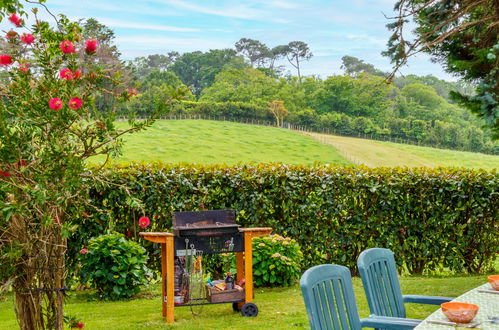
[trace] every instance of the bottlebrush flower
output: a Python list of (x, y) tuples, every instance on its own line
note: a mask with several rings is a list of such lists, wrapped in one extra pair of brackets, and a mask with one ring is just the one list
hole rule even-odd
[(33, 35), (31, 34), (24, 33), (20, 38), (25, 44), (29, 44), (28, 45), (33, 43), (35, 39)]
[(8, 19), (12, 23), (17, 27), (21, 27), (23, 25), (23, 21), (14, 13), (10, 15)]
[(87, 54), (91, 54), (95, 52), (97, 49), (97, 40), (93, 39), (89, 40), (87, 40), (85, 46), (85, 50)]
[(138, 95), (137, 89), (134, 88), (128, 91), (128, 97), (132, 97)]
[(60, 70), (60, 78), (68, 81), (72, 79), (73, 78), (73, 74), (71, 70), (67, 68)]
[(78, 330), (79, 329), (83, 329), (85, 325), (83, 322), (78, 322), (77, 325)]
[(82, 74), (80, 69), (77, 69), (73, 74), (73, 79), (77, 79), (81, 77)]
[(49, 102), (49, 107), (54, 110), (58, 110), (62, 109), (63, 105), (62, 100), (59, 98), (52, 98)]
[(12, 64), (13, 62), (11, 56), (7, 55), (0, 55), (0, 65), (7, 66)]
[(69, 102), (69, 107), (74, 110), (78, 109), (83, 105), (83, 101), (79, 98), (77, 97), (73, 97)]
[(150, 220), (149, 218), (144, 216), (139, 219), (139, 226), (143, 228), (145, 228), (149, 226), (150, 224)]
[(0, 171), (0, 176), (3, 176), (7, 178), (10, 177), (10, 173), (6, 171)]
[(27, 161), (24, 159), (20, 159), (17, 163), (17, 167), (19, 168), (24, 167), (27, 165)]
[(72, 42), (68, 40), (64, 40), (66, 41), (61, 42), (60, 47), (61, 51), (66, 54), (76, 53), (76, 51), (75, 47), (72, 43)]
[(20, 71), (25, 73), (29, 72), (29, 64), (27, 63), (20, 63), (19, 65), (19, 69)]
[(11, 30), (7, 32), (6, 37), (6, 38), (10, 40), (15, 39), (18, 35), (19, 34), (15, 31)]

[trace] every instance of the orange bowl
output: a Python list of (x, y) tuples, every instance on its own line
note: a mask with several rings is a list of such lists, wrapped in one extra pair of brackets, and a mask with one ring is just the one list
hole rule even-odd
[(458, 302), (449, 302), (441, 304), (442, 311), (449, 320), (453, 322), (462, 323), (468, 323), (473, 320), (477, 313), (479, 308), (477, 305), (473, 304)]
[(490, 275), (492, 276), (488, 276), (488, 281), (491, 285), (494, 290), (499, 290), (499, 275)]

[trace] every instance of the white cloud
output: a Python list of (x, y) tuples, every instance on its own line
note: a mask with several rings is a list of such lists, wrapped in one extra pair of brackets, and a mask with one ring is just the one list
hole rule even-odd
[(157, 25), (145, 24), (137, 22), (128, 22), (122, 21), (106, 18), (96, 18), (99, 22), (107, 26), (112, 27), (127, 28), (131, 29), (152, 30), (160, 31), (181, 32), (198, 32), (202, 30), (195, 28), (189, 28), (179, 27), (164, 25)]
[(167, 4), (183, 9), (200, 13), (226, 17), (245, 19), (258, 19), (264, 16), (266, 14), (263, 11), (246, 6), (242, 5), (232, 6), (228, 6), (220, 8), (216, 8), (198, 5), (191, 2), (178, 0), (159, 0), (159, 2)]

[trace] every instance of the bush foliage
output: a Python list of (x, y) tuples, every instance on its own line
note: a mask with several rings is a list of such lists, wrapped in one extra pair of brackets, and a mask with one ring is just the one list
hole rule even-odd
[(90, 282), (91, 286), (98, 290), (98, 297), (102, 299), (116, 300), (129, 298), (140, 292), (140, 285), (146, 285), (151, 274), (146, 266), (147, 260), (146, 250), (136, 242), (126, 240), (122, 234), (108, 234), (92, 238), (89, 242), (87, 248), (80, 251), (82, 267), (80, 271), (80, 277), (83, 282)]
[[(342, 264), (354, 269), (357, 257), (362, 250), (372, 247), (384, 247), (393, 250), (400, 265), (415, 274), (447, 267), (452, 271), (480, 272), (489, 268), (498, 251), (499, 241), (497, 222), (499, 215), (499, 173), (479, 170), (441, 168), (437, 169), (382, 168), (372, 169), (362, 167), (292, 166), (279, 164), (241, 165), (230, 167), (155, 164), (125, 164), (108, 167), (100, 172), (100, 176), (111, 184), (98, 181), (90, 193), (95, 209), (89, 210), (78, 220), (80, 225), (71, 245), (76, 255), (89, 238), (105, 230), (112, 221), (115, 229), (140, 242), (149, 252), (154, 269), (159, 269), (160, 254), (156, 246), (139, 238), (137, 221), (145, 212), (153, 220), (149, 231), (167, 231), (171, 226), (172, 212), (209, 209), (236, 209), (238, 223), (245, 227), (272, 227), (274, 232), (297, 241), (306, 257), (301, 264), (302, 269), (325, 262)], [(128, 189), (120, 188), (126, 181)]]

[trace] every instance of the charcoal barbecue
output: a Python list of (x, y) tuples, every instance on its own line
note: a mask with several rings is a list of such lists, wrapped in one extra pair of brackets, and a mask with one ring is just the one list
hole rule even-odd
[[(273, 229), (269, 228), (242, 228), (236, 223), (235, 210), (212, 210), (208, 211), (174, 212), (172, 225), (172, 232), (141, 232), (140, 234), (144, 239), (160, 244), (162, 256), (162, 311), (167, 323), (174, 323), (174, 307), (214, 304), (225, 303), (231, 303), (234, 311), (241, 311), (242, 316), (255, 316), (259, 313), (257, 307), (253, 302), (252, 255), (252, 238), (269, 235)], [(228, 295), (219, 296), (211, 302), (206, 301), (206, 298), (190, 298), (185, 302), (178, 299), (179, 292), (182, 280), (189, 277), (184, 274), (179, 275), (179, 271), (183, 266), (180, 259), (186, 256), (213, 254), (219, 253), (236, 253), (237, 282), (245, 278), (245, 284), (244, 293), (237, 295)]]

